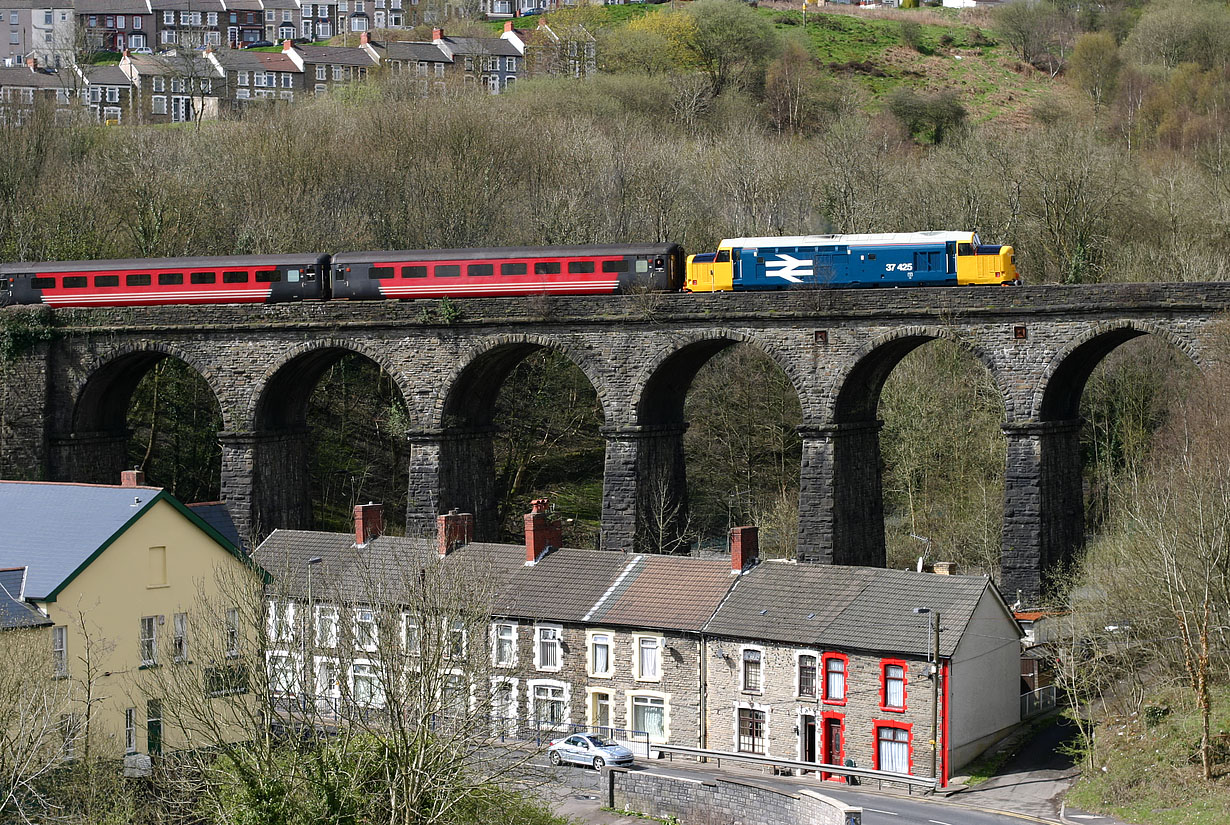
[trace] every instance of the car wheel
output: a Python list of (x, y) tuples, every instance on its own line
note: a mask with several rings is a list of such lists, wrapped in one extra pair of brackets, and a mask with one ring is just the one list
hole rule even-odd
[(599, 756), (595, 756), (593, 763), (593, 768), (596, 770), (601, 770), (604, 765), (606, 764), (604, 759)]
[(557, 766), (561, 764), (561, 757), (558, 751), (551, 751), (549, 754), (549, 760), (553, 765)]

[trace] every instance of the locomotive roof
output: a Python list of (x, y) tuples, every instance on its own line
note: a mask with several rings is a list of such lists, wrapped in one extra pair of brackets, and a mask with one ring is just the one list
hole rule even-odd
[(43, 271), (62, 272), (91, 271), (114, 269), (136, 269), (203, 268), (233, 266), (243, 266), (316, 263), (322, 253), (295, 253), (284, 255), (190, 257), (153, 259), (108, 259), (98, 260), (0, 263), (0, 274), (14, 274)]
[(479, 248), (355, 252), (339, 253), (332, 258), (335, 264), (374, 262), (392, 262), (414, 260), (495, 259), (518, 257), (558, 257), (580, 255), (645, 255), (672, 254), (679, 249), (678, 243), (660, 244), (616, 245), (578, 245), (566, 246)]
[(769, 237), (756, 237), (727, 239), (721, 242), (720, 247), (739, 248), (766, 246), (859, 245), (879, 245), (960, 242), (972, 242), (976, 233), (969, 231), (942, 231), (899, 232), (897, 233), (847, 234)]

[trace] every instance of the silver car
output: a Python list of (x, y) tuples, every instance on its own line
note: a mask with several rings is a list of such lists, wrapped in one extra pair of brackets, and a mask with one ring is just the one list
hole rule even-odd
[(548, 756), (552, 764), (557, 765), (566, 762), (592, 766), (596, 771), (607, 764), (618, 765), (629, 765), (633, 763), (634, 754), (624, 746), (604, 740), (599, 736), (591, 734), (575, 734), (562, 739), (552, 741), (548, 747)]

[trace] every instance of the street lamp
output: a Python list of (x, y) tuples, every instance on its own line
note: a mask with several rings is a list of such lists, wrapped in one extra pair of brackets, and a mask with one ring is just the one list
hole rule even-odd
[[(323, 562), (323, 558), (318, 556), (307, 559), (307, 579), (306, 606), (303, 639), (304, 658), (303, 665), (303, 688), (302, 692), (305, 713), (307, 709), (308, 679), (315, 674), (309, 667), (311, 645), (314, 645), (315, 622), (313, 598), (312, 594), (313, 568)], [(312, 641), (309, 641), (309, 634), (313, 634)]]
[(931, 619), (928, 623), (928, 654), (931, 664), (932, 698), (931, 755), (931, 777), (938, 783), (937, 763), (938, 747), (938, 728), (940, 685), (939, 649), (940, 617), (938, 611), (927, 607), (916, 607), (912, 611), (918, 615), (929, 615)]

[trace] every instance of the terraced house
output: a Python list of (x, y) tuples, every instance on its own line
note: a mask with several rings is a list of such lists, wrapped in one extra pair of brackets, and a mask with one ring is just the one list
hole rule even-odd
[[(473, 516), (453, 512), (439, 517), (437, 540), (379, 536), (378, 504), (357, 508), (356, 535), (277, 530), (255, 553), (278, 581), (270, 601), (271, 679), (296, 703), (382, 700), (370, 680), (381, 680), (391, 690), (401, 683), (380, 668), (407, 668), (404, 679), (443, 678), (452, 694), (489, 697), (491, 718), (509, 735), (541, 739), (586, 728), (629, 742), (647, 756), (655, 745), (672, 744), (830, 764), (852, 759), (861, 766), (930, 777), (934, 742), (935, 771), (943, 780), (1019, 719), (1019, 627), (987, 578), (863, 568), (759, 562), (755, 528), (736, 528), (729, 559), (705, 559), (564, 548), (542, 501), (525, 518), (525, 545), (472, 543)], [(444, 581), (470, 580), (481, 594), (472, 610), (440, 616), (413, 611), (359, 585), (418, 582), (438, 576)], [(425, 666), (425, 640), (436, 638), (450, 651)], [(332, 640), (325, 654), (301, 646), (296, 640)], [(463, 668), (461, 661), (481, 643), (486, 653)], [(393, 656), (378, 639), (395, 639)]]

